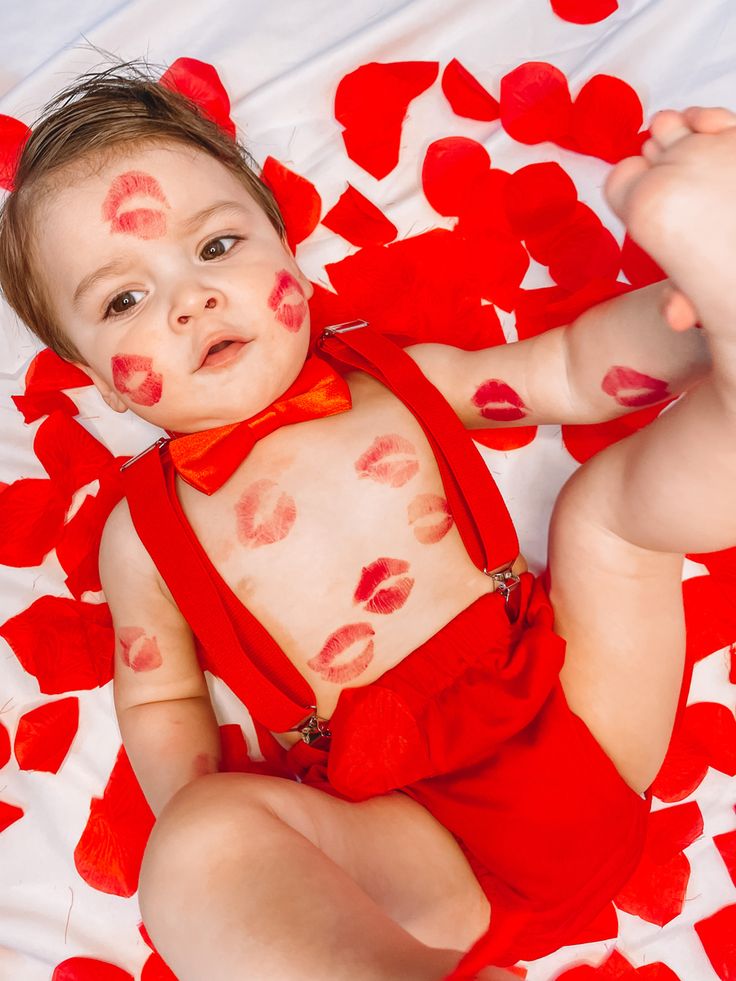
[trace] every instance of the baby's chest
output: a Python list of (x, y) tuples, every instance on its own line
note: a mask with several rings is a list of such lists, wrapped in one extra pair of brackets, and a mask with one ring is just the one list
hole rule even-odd
[(349, 414), (282, 429), (257, 445), (235, 475), (212, 499), (181, 487), (182, 505), (207, 554), (228, 586), (273, 637), (313, 688), (320, 714), (330, 716), (342, 687), (370, 683), (418, 646), (492, 585), (470, 562), (451, 515), (432, 450), (415, 418), (396, 399), (361, 400), (359, 391)]

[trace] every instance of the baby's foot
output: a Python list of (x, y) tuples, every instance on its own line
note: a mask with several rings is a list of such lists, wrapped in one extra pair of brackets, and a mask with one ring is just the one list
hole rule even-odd
[(711, 334), (731, 335), (736, 342), (736, 295), (731, 287), (736, 259), (736, 115), (725, 109), (690, 107), (682, 112), (668, 110), (655, 114), (650, 125), (651, 138), (642, 146), (642, 156), (624, 159), (614, 168), (605, 184), (605, 193), (610, 206), (624, 222), (633, 238), (659, 263), (672, 279), (677, 321), (686, 327), (698, 320)]

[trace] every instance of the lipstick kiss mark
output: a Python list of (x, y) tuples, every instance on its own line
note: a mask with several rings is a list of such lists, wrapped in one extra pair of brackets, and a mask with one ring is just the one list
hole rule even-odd
[(449, 532), (454, 522), (447, 500), (438, 494), (424, 493), (416, 496), (408, 505), (408, 513), (409, 523), (416, 538), (421, 544), (430, 544), (438, 542)]
[(671, 397), (667, 381), (654, 378), (626, 366), (613, 366), (604, 376), (601, 387), (604, 392), (613, 397), (618, 404), (627, 407), (641, 407), (653, 404)]
[(479, 386), (471, 400), (473, 405), (480, 409), (480, 415), (486, 419), (509, 422), (520, 419), (528, 414), (528, 410), (519, 396), (511, 387), (499, 379), (488, 379)]
[(236, 504), (237, 531), (239, 540), (248, 547), (254, 548), (280, 541), (288, 535), (296, 519), (296, 508), (294, 500), (289, 494), (280, 490), (278, 484), (268, 479), (259, 479), (248, 486)]
[[(343, 626), (331, 634), (318, 654), (307, 662), (307, 665), (321, 675), (325, 680), (339, 684), (353, 680), (365, 671), (374, 656), (374, 644), (372, 638), (376, 631), (367, 623), (354, 623)], [(338, 664), (333, 663), (341, 654), (352, 646), (366, 640), (368, 641), (351, 660)]]
[(154, 405), (160, 401), (162, 394), (162, 375), (152, 370), (152, 359), (147, 357), (132, 355), (114, 355), (111, 359), (111, 367), (114, 387), (121, 393), (129, 395), (131, 400), (137, 404), (148, 406)]
[(276, 282), (268, 298), (268, 305), (275, 313), (276, 319), (289, 331), (295, 333), (299, 331), (305, 319), (308, 308), (302, 288), (294, 276), (284, 269), (278, 272), (276, 276)]
[(378, 482), (394, 487), (402, 486), (415, 476), (419, 469), (415, 446), (407, 439), (398, 434), (386, 434), (376, 437), (366, 452), (361, 455), (354, 465), (360, 478), (366, 477)]
[(165, 235), (167, 226), (165, 213), (162, 209), (137, 208), (121, 212), (122, 205), (132, 197), (147, 197), (159, 202), (165, 207), (170, 207), (158, 181), (150, 175), (140, 171), (129, 171), (115, 177), (112, 182), (102, 205), (103, 220), (111, 222), (111, 232), (132, 234), (142, 239), (155, 239)]
[[(381, 557), (363, 568), (359, 582), (354, 594), (354, 603), (364, 603), (363, 608), (370, 613), (389, 614), (401, 608), (407, 600), (414, 584), (414, 579), (403, 574), (409, 570), (409, 563), (403, 560)], [(393, 584), (385, 588), (378, 588), (394, 576), (397, 577)]]
[(162, 657), (155, 636), (147, 637), (143, 628), (133, 627), (123, 627), (117, 633), (117, 637), (120, 643), (122, 661), (135, 672), (151, 671), (162, 665)]

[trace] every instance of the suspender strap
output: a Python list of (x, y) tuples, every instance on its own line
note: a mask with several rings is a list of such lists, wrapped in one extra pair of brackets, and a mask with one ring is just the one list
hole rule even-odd
[[(189, 531), (181, 521), (169, 496), (158, 442), (122, 469), (123, 483), (134, 526), (195, 635), (209, 654), (218, 675), (246, 705), (256, 719), (275, 731), (286, 731), (311, 714), (313, 692), (305, 680), (294, 670), (295, 683), (300, 689), (292, 692), (299, 701), (295, 701), (269, 680), (252, 661), (235, 631), (231, 617), (206, 567)], [(264, 642), (275, 643), (264, 631)], [(274, 661), (284, 657), (278, 650), (274, 655)]]
[(316, 341), (323, 353), (344, 364), (369, 373), (397, 395), (413, 413), (422, 427), (435, 453), (449, 505), (470, 558), (479, 569), (488, 572), (509, 564), (518, 556), (519, 546), (514, 526), (502, 497), (480, 453), (449, 403), (402, 348), (379, 333), (365, 327), (365, 322), (358, 321), (353, 324), (327, 328)]

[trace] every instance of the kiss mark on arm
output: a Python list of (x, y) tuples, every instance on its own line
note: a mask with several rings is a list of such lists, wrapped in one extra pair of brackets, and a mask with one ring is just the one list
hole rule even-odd
[(114, 355), (111, 359), (111, 364), (113, 383), (118, 392), (129, 395), (131, 401), (144, 406), (152, 406), (160, 401), (162, 394), (162, 375), (152, 370), (152, 358), (134, 355)]
[(419, 472), (419, 464), (414, 445), (407, 439), (398, 434), (392, 433), (376, 437), (371, 445), (359, 458), (354, 465), (360, 478), (366, 478), (395, 487), (403, 486)]
[[(409, 571), (409, 563), (403, 560), (381, 557), (363, 568), (359, 582), (354, 594), (354, 603), (364, 603), (363, 608), (370, 613), (389, 614), (401, 608), (407, 600), (414, 584), (414, 579), (403, 574)], [(378, 588), (393, 578), (393, 583), (383, 588)]]
[(485, 419), (503, 422), (515, 421), (525, 417), (528, 413), (528, 409), (519, 396), (512, 388), (500, 379), (487, 379), (477, 389), (471, 400), (473, 405), (480, 410), (480, 415)]
[(140, 171), (129, 171), (114, 177), (102, 206), (103, 221), (110, 222), (112, 233), (132, 234), (139, 238), (149, 240), (165, 236), (167, 228), (166, 216), (162, 208), (137, 208), (121, 211), (125, 203), (131, 198), (149, 197), (168, 209), (169, 205), (158, 181), (150, 175)]
[(240, 542), (250, 548), (254, 548), (280, 541), (289, 534), (296, 519), (297, 513), (294, 500), (288, 493), (281, 491), (277, 483), (268, 479), (259, 479), (248, 486), (235, 504), (237, 533)]
[(447, 500), (438, 494), (424, 493), (416, 496), (408, 505), (408, 515), (409, 523), (416, 538), (421, 544), (432, 544), (441, 540), (450, 530), (454, 522)]
[(162, 665), (162, 657), (155, 636), (147, 636), (141, 627), (122, 627), (117, 633), (117, 638), (120, 644), (120, 651), (123, 662), (135, 672), (140, 672), (154, 670)]
[[(374, 657), (374, 643), (372, 639), (376, 631), (367, 623), (354, 623), (343, 626), (331, 634), (318, 654), (307, 662), (307, 665), (329, 682), (340, 684), (351, 681), (364, 672)], [(350, 660), (334, 663), (345, 651), (352, 649), (357, 652)]]
[(302, 288), (294, 276), (284, 268), (276, 274), (275, 284), (268, 298), (268, 305), (275, 313), (276, 318), (288, 332), (298, 333), (307, 315), (308, 307)]
[(620, 406), (638, 408), (654, 404), (672, 397), (667, 381), (651, 377), (632, 368), (623, 366), (612, 366), (604, 377), (601, 386), (602, 390), (613, 398)]

